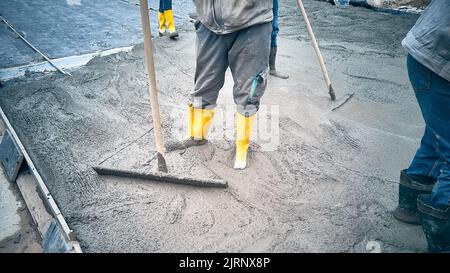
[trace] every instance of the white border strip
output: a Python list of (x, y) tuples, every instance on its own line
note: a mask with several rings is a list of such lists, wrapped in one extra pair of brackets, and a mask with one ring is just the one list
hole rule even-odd
[[(78, 55), (54, 59), (52, 59), (52, 63), (61, 68), (66, 69), (71, 69), (86, 65), (89, 61), (96, 57), (101, 57), (122, 52), (130, 52), (134, 46), (129, 46), (127, 47), (123, 47), (81, 55)], [(56, 70), (50, 63), (46, 62), (40, 62), (40, 63), (24, 65), (15, 67), (7, 68), (0, 69), (0, 81), (6, 81), (24, 76), (25, 74), (30, 72), (37, 73), (43, 73), (47, 72), (56, 71)]]

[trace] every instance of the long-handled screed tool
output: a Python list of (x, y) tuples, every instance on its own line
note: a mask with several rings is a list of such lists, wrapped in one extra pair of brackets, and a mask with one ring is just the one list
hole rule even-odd
[(159, 105), (157, 95), (156, 77), (154, 64), (153, 51), (153, 46), (151, 38), (151, 34), (148, 3), (147, 0), (140, 0), (140, 5), (141, 19), (144, 37), (144, 47), (148, 76), (150, 97), (152, 110), (153, 128), (155, 140), (156, 151), (156, 155), (158, 162), (158, 173), (142, 172), (132, 171), (120, 169), (116, 169), (100, 166), (95, 166), (94, 169), (99, 175), (111, 175), (121, 177), (126, 177), (130, 178), (143, 179), (160, 182), (164, 182), (188, 185), (202, 187), (219, 187), (223, 188), (228, 186), (226, 181), (219, 179), (199, 179), (187, 177), (178, 177), (173, 175), (167, 174), (168, 172), (165, 156), (165, 149), (163, 141), (163, 136), (161, 126)]
[(150, 97), (151, 103), (154, 133), (158, 164), (158, 170), (166, 173), (168, 172), (167, 167), (164, 156), (165, 150), (163, 142), (163, 138), (160, 119), (160, 114), (158, 101), (157, 97), (156, 78), (153, 55), (153, 47), (151, 37), (150, 22), (148, 12), (148, 4), (147, 0), (140, 0), (141, 19), (144, 37), (144, 47), (149, 84)]
[[(319, 62), (328, 90), (330, 96), (332, 101), (336, 101), (336, 96), (330, 79), (328, 73), (324, 60), (317, 42), (315, 35), (313, 31), (304, 7), (302, 0), (297, 0), (298, 5), (305, 22), (307, 29), (312, 41), (314, 49), (318, 58)], [(343, 98), (339, 99), (340, 103), (332, 108), (332, 111), (338, 108), (348, 101), (353, 95), (353, 94), (346, 94)]]

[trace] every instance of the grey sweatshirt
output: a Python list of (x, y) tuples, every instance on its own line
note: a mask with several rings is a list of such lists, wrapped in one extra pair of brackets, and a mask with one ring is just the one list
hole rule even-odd
[(273, 17), (273, 0), (193, 0), (196, 7), (196, 11), (200, 22), (212, 31), (218, 34), (226, 34), (234, 32), (247, 27), (272, 21)]
[(433, 0), (403, 41), (402, 44), (416, 60), (440, 76), (450, 82), (450, 0)]

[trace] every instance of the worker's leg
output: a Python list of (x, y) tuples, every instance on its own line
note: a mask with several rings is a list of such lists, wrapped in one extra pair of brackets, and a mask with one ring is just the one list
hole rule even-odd
[(421, 224), (427, 240), (428, 250), (430, 252), (443, 252), (450, 253), (450, 206), (442, 206), (433, 204), (430, 194), (422, 194), (424, 195), (419, 195), (417, 203), (418, 208), (421, 220)]
[[(165, 35), (174, 38), (178, 37), (178, 34), (175, 27), (173, 12), (172, 7), (172, 0), (160, 0), (160, 5), (158, 17), (159, 20), (160, 36)], [(166, 31), (167, 28), (167, 33)]]
[(165, 2), (164, 0), (160, 0), (159, 5), (158, 19), (159, 31), (159, 35), (161, 36), (165, 35), (166, 31), (166, 22), (164, 14)]
[(426, 237), (429, 252), (450, 252), (450, 154), (449, 156), (450, 142), (439, 141), (439, 146), (446, 150), (446, 158), (445, 163), (441, 169), (441, 173), (431, 195), (419, 195), (417, 204), (423, 230)]
[(408, 175), (417, 176), (425, 176), (433, 179), (437, 179), (441, 172), (441, 167), (445, 164), (445, 160), (436, 140), (436, 133), (443, 132), (440, 134), (445, 135), (450, 128), (445, 129), (444, 123), (449, 122), (444, 120), (445, 116), (450, 109), (447, 105), (441, 103), (447, 101), (446, 96), (441, 94), (446, 87), (440, 82), (443, 81), (448, 84), (448, 82), (444, 80), (414, 59), (412, 56), (408, 55), (408, 73), (412, 85), (426, 125), (424, 135), (422, 139), (421, 144), (410, 166), (406, 171)]
[(398, 194), (398, 204), (397, 208), (393, 212), (393, 216), (399, 220), (406, 223), (420, 225), (420, 220), (417, 209), (417, 199), (418, 195), (423, 194), (430, 194), (436, 181), (437, 180), (429, 176), (419, 175), (413, 175), (407, 174), (407, 170), (402, 170), (400, 174), (400, 178)]
[(437, 183), (433, 190), (431, 200), (433, 204), (445, 206), (450, 206), (450, 82), (433, 73), (431, 82), (432, 96), (431, 101), (432, 107), (430, 111), (430, 117), (427, 122), (427, 123), (432, 129), (434, 133), (434, 140), (436, 144), (436, 150), (437, 152), (443, 160), (443, 165), (437, 178)]
[(277, 36), (279, 32), (278, 17), (278, 0), (273, 0), (273, 19), (272, 24), (271, 43), (271, 47), (277, 47)]
[(417, 211), (417, 195), (430, 193), (440, 173), (444, 161), (438, 153), (436, 149), (436, 143), (434, 140), (434, 134), (432, 130), (428, 125), (427, 121), (430, 117), (431, 101), (432, 92), (431, 91), (431, 76), (432, 72), (409, 55), (407, 60), (409, 77), (412, 85), (424, 119), (426, 124), (425, 132), (422, 138), (420, 146), (417, 151), (413, 160), (407, 170), (402, 171), (399, 186), (399, 203), (398, 207), (393, 214), (396, 218), (404, 222), (415, 224), (420, 224), (420, 220)]
[(160, 3), (159, 12), (165, 13), (163, 12), (166, 11), (172, 9), (172, 0), (160, 0)]
[[(450, 252), (450, 142), (439, 134), (437, 136), (438, 148), (445, 158), (445, 163), (442, 168), (436, 184), (429, 198), (419, 198), (418, 207), (421, 218), (422, 227), (427, 239), (428, 249), (431, 252)], [(447, 112), (447, 117), (449, 117), (450, 113)], [(449, 94), (450, 96), (450, 88), (448, 88)], [(450, 103), (448, 99), (446, 103)], [(446, 126), (450, 126), (448, 122)]]
[(214, 112), (219, 92), (224, 85), (226, 68), (228, 68), (228, 60), (227, 56), (228, 48), (226, 44), (224, 35), (218, 35), (212, 32), (199, 21), (195, 22), (196, 36), (196, 67), (195, 72), (194, 87), (190, 95), (190, 102), (188, 106), (188, 124), (187, 139), (180, 143), (168, 144), (167, 151), (185, 149), (190, 147), (203, 145), (207, 143), (206, 137), (214, 116)]
[(178, 33), (176, 30), (175, 25), (173, 12), (172, 5), (172, 0), (163, 0), (167, 3), (165, 5), (164, 14), (166, 22), (169, 35), (169, 37), (174, 38), (178, 37)]
[(225, 73), (228, 66), (228, 49), (225, 40), (226, 35), (219, 35), (211, 31), (200, 22), (198, 20), (195, 25), (196, 31), (196, 65), (194, 83), (194, 89), (191, 93), (191, 103), (193, 103), (194, 108), (207, 109), (212, 109), (216, 107), (216, 103), (220, 89), (223, 87), (225, 79)]
[(223, 87), (225, 79), (225, 73), (228, 66), (228, 60), (227, 56), (228, 48), (224, 41), (226, 36), (216, 34), (203, 25), (201, 22), (197, 21), (195, 25), (197, 38), (196, 39), (196, 67), (194, 89), (191, 93), (191, 99), (189, 127), (189, 136), (200, 140), (205, 139), (209, 126), (212, 121), (214, 110), (220, 89)]
[(278, 0), (273, 0), (273, 18), (272, 25), (271, 42), (271, 46), (269, 58), (270, 74), (273, 76), (280, 78), (285, 79), (289, 78), (289, 76), (281, 73), (276, 69), (276, 65), (277, 45), (277, 37), (279, 32), (278, 17)]
[(235, 104), (237, 105), (236, 130), (237, 130), (236, 149), (236, 156), (235, 169), (242, 169), (246, 167), (247, 153), (250, 141), (250, 133), (252, 130), (254, 116), (258, 110), (261, 98), (264, 94), (267, 82), (267, 77), (269, 73), (268, 60), (270, 49), (270, 38), (272, 27), (272, 23), (266, 23), (244, 29), (238, 32), (228, 55), (230, 67), (234, 81), (234, 88), (233, 92)]
[(234, 82), (234, 86), (233, 93), (238, 112), (243, 115), (254, 115), (258, 110), (261, 98), (264, 94), (267, 82), (268, 70), (268, 57), (270, 49), (270, 43), (271, 23), (265, 23), (241, 30), (237, 33), (228, 55), (228, 59)]
[(434, 148), (430, 151), (424, 148), (421, 152), (420, 150), (424, 145), (419, 149), (417, 157), (413, 161), (411, 172), (423, 170), (422, 174), (430, 176), (437, 176), (437, 181), (432, 191), (432, 195), (420, 195), (418, 202), (418, 208), (420, 212), (422, 226), (427, 239), (429, 250), (434, 252), (446, 251), (450, 251), (450, 106), (450, 82), (442, 78), (419, 63), (411, 57), (408, 58), (408, 64), (411, 81), (416, 93), (428, 130), (426, 145)]

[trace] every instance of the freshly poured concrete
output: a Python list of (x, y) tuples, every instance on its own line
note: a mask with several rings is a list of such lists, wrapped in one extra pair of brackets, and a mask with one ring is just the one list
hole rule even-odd
[[(0, 2), (0, 14), (19, 32), (24, 34), (25, 38), (50, 58), (60, 58), (69, 56), (87, 54), (108, 49), (130, 46), (140, 42), (143, 38), (140, 24), (139, 1), (135, 0), (55, 0), (51, 1), (41, 0), (24, 1), (4, 0)], [(0, 44), (0, 52), (9, 52), (0, 56), (0, 68), (13, 67), (30, 63), (40, 62), (44, 59), (29, 47), (13, 33), (0, 20), (0, 36), (3, 40)], [(174, 1), (174, 9), (177, 14), (186, 15), (185, 9), (192, 8), (192, 1)], [(153, 26), (157, 26), (157, 14), (152, 11), (149, 15)], [(159, 0), (149, 0), (149, 7), (158, 7)], [(183, 20), (175, 18), (176, 24), (182, 24)], [(157, 34), (155, 27), (152, 31)]]
[[(354, 99), (338, 110), (331, 113), (328, 94), (307, 33), (294, 1), (282, 3), (281, 10), (278, 68), (291, 76), (287, 81), (271, 77), (263, 103), (279, 110), (279, 146), (273, 150), (264, 150), (262, 140), (251, 145), (249, 168), (243, 171), (233, 170), (234, 138), (213, 138), (207, 146), (192, 148), (181, 154), (169, 154), (171, 170), (186, 171), (178, 162), (185, 161), (200, 167), (202, 174), (218, 176), (228, 181), (229, 189), (204, 189), (108, 177), (98, 177), (91, 167), (108, 158), (135, 168), (151, 166), (144, 158), (151, 158), (152, 136), (151, 116), (142, 44), (130, 52), (94, 59), (70, 78), (55, 74), (12, 82), (0, 89), (0, 103), (18, 132), (71, 227), (75, 230), (84, 250), (90, 252), (256, 251), (295, 252), (420, 252), (426, 249), (425, 239), (420, 227), (398, 223), (389, 212), (396, 207), (399, 171), (408, 165), (420, 140), (423, 123), (407, 78), (405, 62), (406, 54), (399, 43), (418, 17), (377, 13), (363, 8), (337, 9), (324, 2), (304, 1), (323, 53), (338, 97), (355, 91)], [(175, 141), (176, 126), (185, 122), (188, 92), (192, 89), (194, 69), (194, 34), (192, 30), (184, 32), (178, 41), (155, 38), (155, 58), (164, 132), (166, 142)], [(219, 99), (219, 110), (233, 107), (231, 78), (229, 74)], [(222, 122), (219, 114), (214, 121), (215, 127)], [(234, 131), (232, 121), (226, 129)]]

